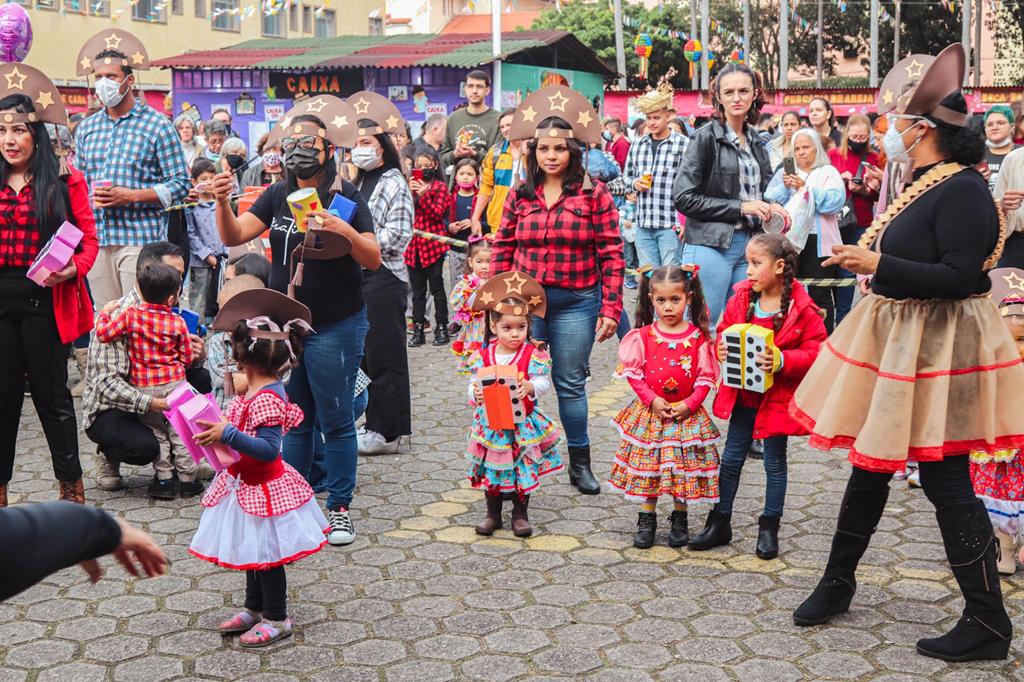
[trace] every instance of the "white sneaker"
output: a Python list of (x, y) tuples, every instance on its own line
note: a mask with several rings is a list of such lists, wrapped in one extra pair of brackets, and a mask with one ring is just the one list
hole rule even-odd
[(921, 488), (920, 478), (920, 474), (919, 469), (915, 468), (907, 477), (907, 482), (909, 487), (916, 488)]
[(388, 442), (381, 434), (367, 429), (363, 434), (357, 434), (358, 446), (358, 453), (366, 455), (391, 454), (398, 453), (400, 442), (400, 437)]
[(355, 539), (355, 535), (354, 526), (351, 520), (349, 510), (342, 508), (335, 510), (328, 510), (328, 518), (331, 529), (328, 533), (327, 538), (329, 544), (337, 546), (351, 544)]
[(124, 488), (123, 479), (119, 470), (119, 463), (108, 460), (102, 453), (97, 450), (94, 460), (95, 461), (97, 482), (99, 489), (106, 491), (116, 491)]

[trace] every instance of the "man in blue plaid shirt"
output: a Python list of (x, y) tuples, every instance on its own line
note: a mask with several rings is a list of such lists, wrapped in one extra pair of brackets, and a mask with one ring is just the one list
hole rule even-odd
[(168, 216), (164, 208), (184, 200), (190, 188), (189, 175), (177, 133), (169, 119), (151, 108), (134, 95), (134, 68), (149, 68), (149, 60), (139, 40), (125, 31), (114, 29), (101, 32), (87, 42), (80, 55), (79, 72), (93, 73), (96, 79), (96, 94), (104, 108), (84, 120), (76, 130), (78, 163), (93, 190), (100, 253), (88, 279), (96, 308), (129, 293), (134, 285), (138, 253), (144, 244), (167, 239)]
[(647, 133), (631, 145), (623, 171), (624, 183), (637, 193), (635, 225), (636, 229), (635, 245), (641, 265), (660, 266), (678, 262), (681, 249), (679, 237), (675, 229), (679, 222), (673, 202), (672, 188), (686, 148), (687, 138), (671, 130), (668, 126), (674, 115), (671, 86), (665, 81), (659, 87), (638, 98), (635, 103), (636, 108), (645, 114)]

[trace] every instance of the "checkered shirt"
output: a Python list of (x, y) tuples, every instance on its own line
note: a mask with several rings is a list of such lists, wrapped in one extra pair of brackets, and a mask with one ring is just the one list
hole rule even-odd
[(369, 209), (373, 218), (376, 237), (380, 248), (383, 265), (402, 281), (408, 283), (409, 279), (404, 257), (404, 253), (413, 235), (414, 213), (412, 193), (403, 174), (398, 169), (391, 169), (382, 174), (368, 202)]
[(618, 214), (610, 194), (603, 184), (597, 183), (591, 193), (582, 192), (579, 186), (569, 187), (552, 207), (546, 207), (542, 187), (537, 186), (537, 199), (519, 199), (514, 191), (509, 195), (501, 225), (494, 240), (490, 270), (493, 276), (512, 269), (532, 275), (542, 285), (573, 289), (584, 289), (600, 283), (602, 290), (601, 316), (618, 320), (622, 309), (622, 288), (624, 273), (623, 247), (618, 224)]
[[(444, 183), (435, 179), (423, 195), (414, 195), (414, 229), (446, 236), (446, 219), (449, 215), (452, 202), (452, 198)], [(426, 268), (444, 256), (449, 251), (449, 246), (436, 240), (414, 235), (407, 248), (404, 255), (405, 264), (410, 267)]]
[(83, 121), (76, 130), (77, 161), (91, 187), (96, 180), (109, 180), (116, 186), (132, 189), (154, 189), (163, 205), (137, 203), (111, 208), (96, 210), (97, 230), (100, 246), (117, 245), (140, 246), (167, 238), (168, 217), (163, 208), (184, 200), (190, 188), (189, 174), (178, 136), (170, 120), (140, 101), (124, 116), (114, 120), (102, 109)]
[[(85, 428), (91, 426), (97, 414), (106, 410), (115, 409), (130, 413), (141, 414), (148, 412), (153, 397), (141, 392), (127, 381), (130, 371), (130, 363), (126, 339), (111, 343), (99, 343), (93, 340), (88, 349), (88, 370), (86, 374), (86, 384), (82, 399), (82, 404)], [(135, 288), (119, 300), (113, 314), (119, 315), (126, 310), (140, 304), (141, 299)]]
[[(747, 146), (742, 145), (736, 133), (731, 126), (724, 126), (726, 135), (726, 140), (736, 148), (738, 154), (739, 176), (740, 185), (739, 196), (740, 201), (756, 201), (762, 199), (760, 167), (749, 146), (751, 143), (753, 130), (747, 138)], [(753, 143), (760, 144), (759, 140)]]
[(635, 181), (648, 172), (652, 173), (653, 184), (650, 190), (637, 193), (637, 203), (636, 222), (637, 227), (648, 229), (670, 229), (678, 224), (678, 220), (672, 194), (672, 189), (679, 167), (682, 163), (688, 142), (688, 138), (673, 131), (659, 144), (655, 155), (650, 135), (643, 136), (630, 147), (623, 172), (623, 183), (632, 191)]
[(39, 231), (36, 217), (35, 202), (31, 184), (27, 184), (17, 193), (7, 184), (0, 191), (0, 266), (24, 268), (29, 267), (43, 245), (42, 237)]
[(98, 315), (95, 329), (97, 340), (104, 344), (114, 342), (123, 337), (128, 338), (128, 353), (131, 363), (129, 376), (132, 385), (139, 387), (150, 387), (185, 380), (185, 369), (193, 362), (192, 348), (187, 327), (183, 319), (172, 311), (168, 306), (143, 302), (137, 307), (130, 308), (114, 318), (103, 312)]

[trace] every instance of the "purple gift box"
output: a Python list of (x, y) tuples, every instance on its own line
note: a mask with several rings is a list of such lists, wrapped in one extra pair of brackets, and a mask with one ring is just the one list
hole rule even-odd
[(52, 273), (60, 271), (69, 264), (76, 248), (83, 238), (83, 232), (70, 223), (65, 221), (40, 251), (27, 272), (27, 277), (40, 286), (45, 286), (44, 282)]

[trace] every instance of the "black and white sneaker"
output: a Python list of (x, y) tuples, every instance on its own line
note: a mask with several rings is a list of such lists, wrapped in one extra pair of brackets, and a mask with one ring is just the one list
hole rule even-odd
[(328, 518), (330, 525), (330, 530), (327, 536), (329, 544), (337, 546), (351, 544), (355, 539), (355, 535), (354, 526), (350, 517), (349, 509), (340, 506), (337, 510), (328, 510)]

